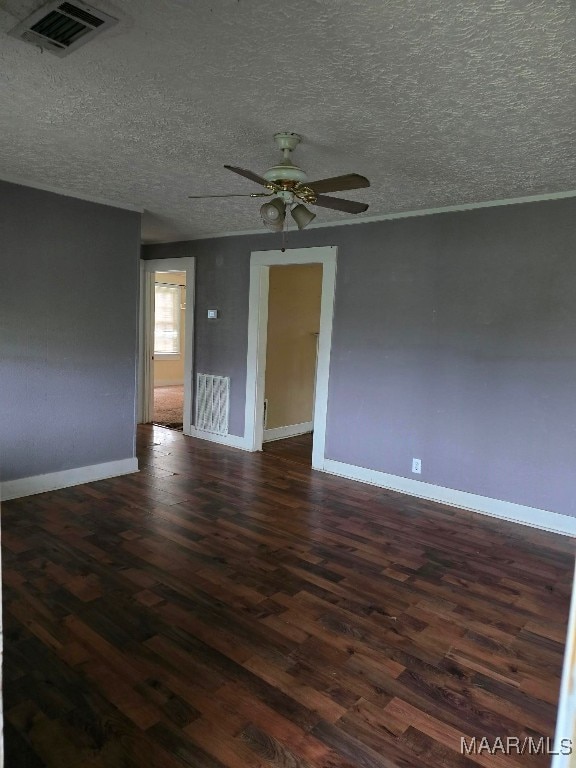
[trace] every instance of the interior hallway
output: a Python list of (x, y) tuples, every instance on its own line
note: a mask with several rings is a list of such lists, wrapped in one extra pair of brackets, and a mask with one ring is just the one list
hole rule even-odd
[[(140, 473), (3, 503), (6, 763), (11, 768), (145, 768), (293, 766), (297, 768), (416, 768), (473, 766), (460, 752), (460, 736), (553, 735), (573, 567), (573, 540), (323, 474), (266, 453), (252, 454), (189, 438), (174, 431), (146, 426), (139, 428)], [(548, 766), (549, 758), (506, 758), (506, 766)]]

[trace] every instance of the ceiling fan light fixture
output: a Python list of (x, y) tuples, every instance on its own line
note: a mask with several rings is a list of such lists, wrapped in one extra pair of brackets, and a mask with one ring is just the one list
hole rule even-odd
[(302, 204), (298, 204), (291, 209), (291, 214), (297, 225), (300, 230), (304, 229), (310, 223), (317, 216), (309, 210)]
[(284, 220), (280, 221), (277, 223), (272, 223), (264, 220), (263, 222), (266, 228), (272, 231), (277, 232), (281, 232), (283, 229)]
[(260, 209), (261, 217), (265, 224), (278, 225), (282, 226), (285, 218), (285, 209), (286, 207), (284, 201), (279, 198), (275, 198), (269, 202), (263, 204)]

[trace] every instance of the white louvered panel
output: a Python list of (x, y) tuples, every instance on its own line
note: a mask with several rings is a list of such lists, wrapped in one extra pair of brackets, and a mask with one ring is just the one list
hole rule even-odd
[(229, 396), (230, 378), (198, 373), (197, 378), (196, 401), (196, 429), (206, 431), (221, 435), (228, 435)]

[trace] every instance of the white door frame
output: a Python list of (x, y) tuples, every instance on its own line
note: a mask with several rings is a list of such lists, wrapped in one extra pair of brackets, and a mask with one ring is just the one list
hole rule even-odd
[(159, 271), (179, 271), (186, 272), (186, 299), (184, 365), (184, 388), (183, 433), (189, 435), (191, 430), (192, 379), (194, 331), (195, 263), (194, 257), (147, 260), (140, 260), (140, 294), (139, 339), (138, 390), (138, 423), (147, 423), (153, 419), (153, 390), (154, 312), (154, 272)]
[(320, 321), (320, 331), (318, 341), (317, 381), (315, 393), (312, 467), (321, 471), (324, 467), (329, 374), (336, 274), (337, 246), (323, 246), (282, 251), (276, 250), (251, 252), (246, 395), (244, 442), (246, 450), (257, 451), (262, 450), (264, 428), (263, 423), (268, 312), (269, 266), (320, 263), (323, 267)]

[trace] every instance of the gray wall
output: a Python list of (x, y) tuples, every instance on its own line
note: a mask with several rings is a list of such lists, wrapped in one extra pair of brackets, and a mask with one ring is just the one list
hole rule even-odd
[(0, 479), (4, 481), (133, 457), (135, 426), (135, 375), (140, 214), (134, 213), (0, 181)]
[[(194, 382), (197, 372), (230, 377), (230, 396), (229, 433), (243, 436), (245, 397), (250, 249), (240, 255), (236, 238), (221, 238), (217, 240), (206, 240), (142, 247), (143, 258), (151, 259), (174, 258), (190, 256), (196, 257), (195, 338)], [(219, 319), (207, 321), (207, 311), (210, 307), (219, 309)]]
[[(576, 516), (573, 479), (576, 462), (576, 200), (568, 199), (289, 233), (289, 246), (338, 245), (339, 251), (329, 397), (326, 455), (331, 459), (495, 498)], [(242, 435), (246, 364), (249, 261), (251, 251), (279, 248), (278, 235), (267, 234), (144, 247), (144, 258), (172, 257), (184, 251), (198, 260), (196, 351), (199, 369), (232, 376), (231, 433)], [(216, 305), (223, 313), (219, 328), (207, 324), (204, 309)], [(422, 459), (422, 476), (411, 475), (411, 457)]]

